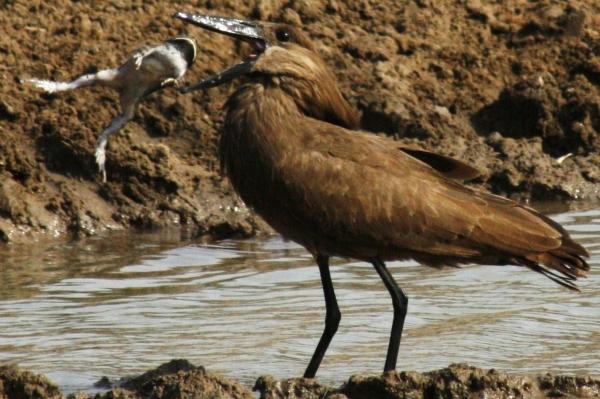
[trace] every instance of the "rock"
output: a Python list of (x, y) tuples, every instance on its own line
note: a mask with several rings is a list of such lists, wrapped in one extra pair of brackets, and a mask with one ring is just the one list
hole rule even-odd
[[(448, 367), (426, 373), (393, 371), (379, 376), (357, 375), (351, 377), (338, 388), (322, 384), (314, 379), (297, 378), (278, 380), (270, 376), (258, 377), (254, 387), (262, 399), (459, 399), (482, 398), (507, 399), (511, 398), (540, 399), (562, 397), (571, 399), (600, 397), (600, 379), (589, 376), (570, 376), (546, 374), (535, 376), (512, 375), (492, 369), (486, 370), (463, 364), (453, 364)], [(238, 382), (208, 372), (202, 367), (197, 367), (185, 360), (173, 360), (139, 376), (122, 379), (120, 388), (113, 388), (105, 392), (95, 394), (94, 399), (181, 399), (185, 398), (212, 399), (248, 399), (255, 398), (251, 391)], [(44, 377), (12, 367), (0, 367), (0, 399), (63, 399), (59, 390)], [(91, 399), (85, 392), (69, 394), (68, 399)]]
[(354, 375), (339, 388), (329, 387), (309, 379), (292, 379), (279, 381), (269, 376), (258, 378), (254, 389), (260, 392), (260, 399), (338, 399), (342, 398), (353, 399), (422, 399), (513, 398), (524, 398), (539, 399), (555, 397), (588, 398), (598, 397), (600, 390), (600, 379), (585, 377), (556, 376), (549, 374), (538, 376), (520, 376), (508, 374), (492, 369), (486, 370), (463, 364), (453, 364), (446, 368), (425, 373), (396, 371), (387, 372), (380, 376)]
[(2, 119), (13, 122), (17, 120), (19, 118), (19, 114), (15, 110), (9, 103), (4, 100), (0, 100), (0, 120)]
[[(298, 378), (279, 381), (270, 376), (260, 376), (256, 382), (253, 390), (260, 392), (260, 399), (311, 399), (326, 398), (330, 398), (334, 390), (330, 387), (320, 384), (315, 379)], [(343, 399), (343, 395), (337, 399)]]
[(112, 386), (113, 385), (109, 378), (105, 376), (102, 376), (98, 381), (94, 383), (94, 387), (96, 388), (103, 389), (110, 389)]
[(26, 370), (11, 366), (2, 366), (0, 369), (0, 399), (62, 399), (62, 395), (56, 385), (49, 381), (46, 377), (38, 375)]
[[(221, 399), (253, 399), (252, 392), (239, 383), (208, 372), (201, 366), (197, 367), (186, 360), (178, 359), (164, 364), (139, 376), (122, 380), (119, 388), (114, 388), (106, 392), (94, 395), (94, 399), (171, 399), (194, 398)], [(84, 394), (78, 392), (79, 397), (70, 396), (69, 399), (90, 399)]]

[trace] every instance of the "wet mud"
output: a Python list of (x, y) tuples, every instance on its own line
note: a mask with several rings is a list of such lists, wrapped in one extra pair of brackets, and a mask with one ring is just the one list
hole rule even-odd
[(484, 370), (464, 364), (453, 364), (446, 368), (425, 373), (411, 372), (389, 372), (379, 376), (354, 375), (339, 387), (334, 387), (320, 384), (318, 380), (301, 378), (284, 380), (277, 380), (269, 376), (262, 376), (258, 378), (252, 390), (237, 381), (209, 372), (203, 367), (197, 367), (185, 360), (173, 360), (139, 376), (112, 381), (104, 376), (95, 387), (102, 392), (90, 395), (82, 391), (63, 396), (56, 386), (43, 377), (17, 368), (6, 367), (0, 369), (0, 398), (21, 399), (58, 399), (66, 397), (72, 399), (180, 399), (187, 398), (210, 399), (250, 399), (258, 397), (262, 399), (403, 399), (408, 398), (425, 399), (518, 398), (600, 398), (600, 379), (589, 376), (565, 376), (548, 374), (535, 376), (517, 376), (494, 370)]
[(60, 399), (63, 397), (58, 387), (45, 377), (17, 367), (9, 366), (2, 366), (0, 369), (0, 399)]
[(147, 228), (181, 225), (194, 235), (215, 238), (252, 235), (270, 230), (241, 203), (219, 171), (216, 149), (222, 119), (221, 106), (233, 88), (229, 86), (191, 95), (181, 95), (171, 88), (152, 95), (141, 106), (134, 120), (110, 140), (107, 151), (108, 182), (103, 184), (96, 168), (93, 152), (97, 136), (118, 112), (115, 93), (98, 87), (57, 94), (44, 94), (22, 83), (22, 78), (69, 80), (85, 72), (116, 66), (134, 49), (186, 34), (198, 40), (200, 57), (186, 77), (190, 83), (238, 61), (246, 49), (226, 37), (191, 27), (171, 18), (174, 11), (183, 10), (281, 21), (303, 26), (337, 76), (347, 98), (362, 112), (362, 128), (465, 160), (482, 170), (484, 175), (473, 184), (524, 200), (564, 200), (600, 197), (600, 3), (580, 0), (486, 2), (482, 1), (337, 1), (267, 0), (182, 3), (178, 1), (129, 1), (88, 2), (15, 0), (0, 2), (0, 93), (0, 241), (28, 241), (38, 237), (91, 235), (106, 229)]

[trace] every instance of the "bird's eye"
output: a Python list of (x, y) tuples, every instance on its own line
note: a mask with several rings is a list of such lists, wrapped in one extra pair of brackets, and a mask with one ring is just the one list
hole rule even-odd
[(291, 35), (289, 31), (285, 29), (280, 29), (275, 32), (277, 40), (281, 42), (287, 42), (291, 40)]

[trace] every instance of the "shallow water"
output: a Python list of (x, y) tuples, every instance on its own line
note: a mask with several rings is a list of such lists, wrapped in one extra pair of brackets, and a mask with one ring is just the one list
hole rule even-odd
[[(205, 245), (182, 239), (178, 233), (116, 234), (69, 243), (16, 246), (0, 250), (0, 363), (14, 363), (48, 375), (66, 391), (88, 388), (104, 374), (112, 378), (139, 373), (173, 358), (183, 358), (251, 384), (259, 374), (271, 374), (282, 378), (302, 375), (323, 328), (324, 308), (318, 270), (310, 256), (301, 247), (276, 237)], [(392, 262), (388, 266), (411, 300), (399, 357), (399, 369), (429, 370), (460, 361), (478, 366), (518, 372), (600, 373), (600, 209), (573, 211), (551, 215), (591, 252), (592, 276), (580, 282), (581, 294), (563, 289), (542, 276), (518, 267), (471, 266), (438, 270), (419, 266), (414, 262)], [(334, 258), (332, 272), (343, 320), (317, 376), (324, 382), (337, 383), (357, 372), (379, 373), (383, 366), (392, 316), (390, 298), (371, 265)]]

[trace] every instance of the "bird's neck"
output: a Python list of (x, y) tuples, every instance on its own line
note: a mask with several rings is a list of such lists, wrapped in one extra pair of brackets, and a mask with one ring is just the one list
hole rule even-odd
[(239, 153), (238, 148), (242, 149), (246, 152), (254, 152), (254, 156), (260, 156), (264, 153), (273, 156), (284, 150), (288, 144), (296, 140), (298, 129), (296, 128), (306, 116), (292, 97), (278, 87), (255, 82), (251, 82), (244, 85), (231, 96), (225, 106), (227, 112), (223, 134), (221, 138), (221, 160), (225, 162), (247, 155)]
[(302, 114), (306, 116), (343, 127), (349, 129), (358, 129), (360, 126), (360, 114), (344, 97), (340, 91), (333, 76), (329, 72), (325, 70), (322, 77), (318, 81), (304, 80), (299, 80), (293, 77), (289, 77), (283, 76), (276, 79), (280, 88), (295, 104)]
[(318, 120), (351, 129), (359, 128), (359, 114), (344, 98), (337, 87), (333, 77), (329, 78), (325, 72), (321, 83), (299, 79), (284, 75), (275, 76), (265, 75), (257, 75), (241, 87), (230, 97), (225, 106), (227, 114), (220, 145), (220, 158), (223, 166), (230, 174), (245, 173), (243, 163), (250, 162), (254, 164), (261, 161), (265, 169), (276, 168), (278, 161), (301, 149), (304, 143), (315, 132), (301, 128), (311, 120)]
[(287, 156), (293, 155), (298, 149), (302, 122), (306, 119), (292, 99), (280, 90), (255, 83), (250, 83), (243, 86), (230, 97), (225, 106), (227, 112), (219, 146), (219, 155), (222, 170), (226, 172), (232, 184), (245, 203), (254, 208), (259, 207), (271, 193), (269, 187), (276, 186), (277, 172)]
[[(287, 109), (289, 113), (298, 112), (304, 116), (340, 126), (349, 129), (360, 129), (360, 113), (344, 97), (338, 87), (335, 78), (326, 68), (322, 68), (319, 74), (315, 74), (312, 78), (301, 79), (291, 75), (266, 75), (258, 74), (249, 82), (243, 86), (231, 97), (227, 107), (230, 112), (241, 107), (259, 106), (276, 103), (277, 107)], [(268, 111), (263, 114), (268, 116)]]

